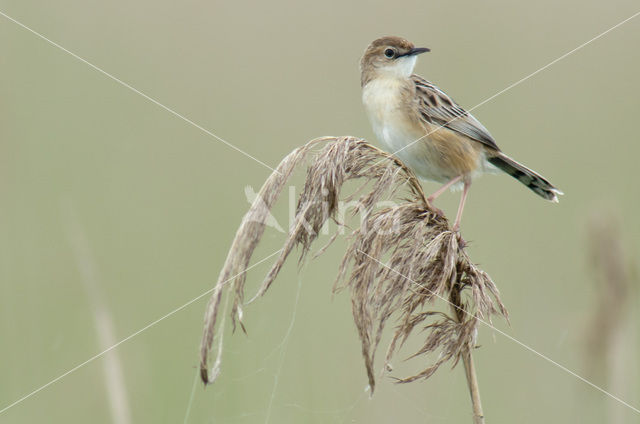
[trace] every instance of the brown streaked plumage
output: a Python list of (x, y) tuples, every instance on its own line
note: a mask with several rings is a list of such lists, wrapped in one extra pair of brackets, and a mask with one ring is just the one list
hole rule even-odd
[(463, 192), (454, 227), (458, 230), (467, 193), (473, 179), (482, 173), (503, 171), (520, 181), (535, 193), (548, 200), (556, 202), (561, 191), (540, 175), (502, 153), (487, 129), (474, 117), (436, 86), (419, 76), (412, 74), (418, 54), (430, 51), (426, 48), (417, 48), (410, 42), (400, 37), (388, 36), (375, 40), (367, 47), (361, 61), (361, 83), (363, 91), (363, 101), (375, 133), (384, 145), (410, 167), (421, 178), (443, 183), (442, 187), (428, 198), (431, 202), (451, 186), (463, 185)]

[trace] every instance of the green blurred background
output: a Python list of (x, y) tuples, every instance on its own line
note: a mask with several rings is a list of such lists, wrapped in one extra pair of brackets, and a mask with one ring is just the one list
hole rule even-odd
[[(105, 349), (94, 321), (101, 304), (112, 321), (115, 340), (121, 340), (212, 288), (247, 204), (245, 186), (258, 189), (270, 171), (0, 15), (0, 410)], [(96, 1), (48, 1), (1, 0), (0, 10), (273, 167), (292, 149), (319, 135), (356, 135), (375, 141), (360, 102), (358, 61), (367, 43), (381, 35), (398, 34), (433, 50), (420, 58), (416, 72), (437, 83), (467, 109), (639, 11), (637, 0), (512, 2), (506, 0), (450, 2), (322, 2)], [(595, 210), (617, 217), (627, 256), (638, 255), (640, 203), (638, 177), (640, 90), (640, 20), (639, 16), (474, 111), (505, 152), (544, 174), (566, 193), (558, 206), (544, 202), (508, 177), (484, 177), (473, 186), (462, 225), (472, 258), (493, 276), (511, 313), (511, 326), (497, 320), (496, 327), (606, 389), (604, 371), (589, 365), (587, 339), (598, 299), (587, 252), (587, 224)], [(132, 423), (470, 423), (470, 404), (462, 368), (440, 370), (430, 381), (398, 386), (383, 378), (372, 400), (364, 391), (366, 380), (347, 294), (331, 299), (330, 290), (344, 243), (339, 243), (300, 272), (292, 260), (265, 298), (245, 309), (248, 336), (227, 332), (222, 376), (212, 387), (194, 386), (205, 296), (113, 349), (121, 363)], [(640, 415), (485, 326), (475, 355), (487, 423), (606, 422), (613, 413), (622, 422), (640, 422)], [(112, 423), (102, 356), (0, 414), (1, 423)], [(639, 408), (637, 290), (631, 293), (622, 355), (623, 383), (615, 394)], [(254, 257), (255, 263), (279, 248), (284, 235), (270, 228)], [(248, 290), (252, 294), (269, 266), (266, 262), (248, 272)], [(456, 212), (458, 194), (446, 194), (438, 204), (450, 215)], [(400, 376), (421, 369), (422, 360), (396, 364)], [(287, 195), (277, 207), (276, 218), (287, 227)]]

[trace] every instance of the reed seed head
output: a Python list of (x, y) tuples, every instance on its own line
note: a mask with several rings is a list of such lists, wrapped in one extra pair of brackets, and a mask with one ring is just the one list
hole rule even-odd
[[(309, 161), (304, 188), (299, 198), (295, 216), (281, 251), (252, 301), (263, 295), (271, 286), (294, 247), (299, 247), (301, 261), (306, 256), (324, 224), (331, 219), (338, 223), (338, 205), (340, 200), (357, 201), (362, 223), (347, 236), (349, 244), (338, 269), (333, 292), (350, 291), (353, 317), (359, 336), (370, 388), (375, 388), (375, 355), (388, 321), (393, 320), (395, 329), (386, 353), (384, 369), (390, 370), (390, 361), (417, 328), (424, 337), (422, 347), (410, 357), (414, 358), (438, 352), (437, 359), (418, 374), (396, 380), (406, 382), (429, 378), (444, 362), (451, 361), (454, 366), (465, 352), (475, 345), (478, 319), (490, 320), (492, 315), (498, 314), (507, 317), (506, 309), (499, 299), (498, 289), (488, 275), (471, 262), (457, 233), (452, 232), (447, 219), (430, 206), (415, 175), (398, 159), (356, 137), (323, 137), (312, 141), (290, 153), (267, 180), (243, 220), (230, 249), (205, 315), (205, 324), (201, 347), (201, 376), (205, 384), (213, 382), (220, 369), (209, 370), (210, 351), (215, 335), (223, 291), (230, 291), (234, 297), (231, 315), (234, 326), (241, 321), (242, 307), (245, 303), (245, 271), (264, 231), (266, 218), (294, 170)], [(361, 183), (354, 193), (343, 197), (342, 188), (349, 180)], [(452, 312), (446, 313), (433, 308), (436, 301), (448, 306)], [(381, 201), (396, 199), (393, 207), (379, 207)]]

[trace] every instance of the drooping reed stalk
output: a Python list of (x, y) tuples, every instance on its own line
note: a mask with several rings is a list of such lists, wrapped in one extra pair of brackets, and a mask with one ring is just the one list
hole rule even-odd
[[(349, 137), (325, 137), (312, 141), (290, 153), (267, 180), (240, 225), (205, 313), (205, 322), (201, 348), (201, 376), (205, 384), (213, 382), (219, 371), (216, 366), (211, 374), (209, 367), (211, 349), (217, 329), (217, 321), (223, 292), (228, 291), (233, 295), (232, 322), (241, 324), (245, 295), (245, 270), (264, 231), (269, 213), (293, 171), (309, 159), (305, 186), (299, 198), (295, 217), (279, 255), (253, 299), (260, 297), (269, 289), (294, 247), (300, 247), (300, 260), (304, 259), (324, 224), (330, 219), (338, 222), (339, 201), (357, 202), (362, 224), (348, 235), (349, 244), (338, 270), (333, 292), (350, 290), (353, 317), (361, 342), (362, 352), (371, 392), (375, 389), (375, 355), (387, 322), (392, 318), (395, 322), (395, 331), (387, 350), (384, 369), (391, 373), (391, 360), (417, 328), (426, 335), (422, 346), (411, 358), (437, 353), (437, 359), (418, 374), (396, 380), (401, 383), (429, 378), (443, 363), (463, 361), (473, 405), (475, 423), (483, 422), (478, 386), (471, 351), (474, 347), (479, 319), (490, 320), (495, 313), (507, 317), (507, 312), (500, 300), (498, 290), (489, 276), (470, 261), (459, 234), (452, 232), (446, 218), (429, 204), (415, 175), (399, 160), (360, 139)], [(343, 196), (341, 187), (349, 181), (361, 182), (354, 194)], [(440, 311), (433, 305), (443, 301), (452, 308), (451, 315)], [(381, 201), (396, 200), (393, 207), (380, 207)]]

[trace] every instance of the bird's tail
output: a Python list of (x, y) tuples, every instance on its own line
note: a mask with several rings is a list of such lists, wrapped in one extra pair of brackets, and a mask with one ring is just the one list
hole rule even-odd
[(537, 173), (507, 156), (500, 152), (495, 156), (487, 159), (490, 163), (516, 179), (540, 196), (555, 203), (558, 203), (558, 195), (564, 194), (560, 190), (556, 188), (546, 179)]

